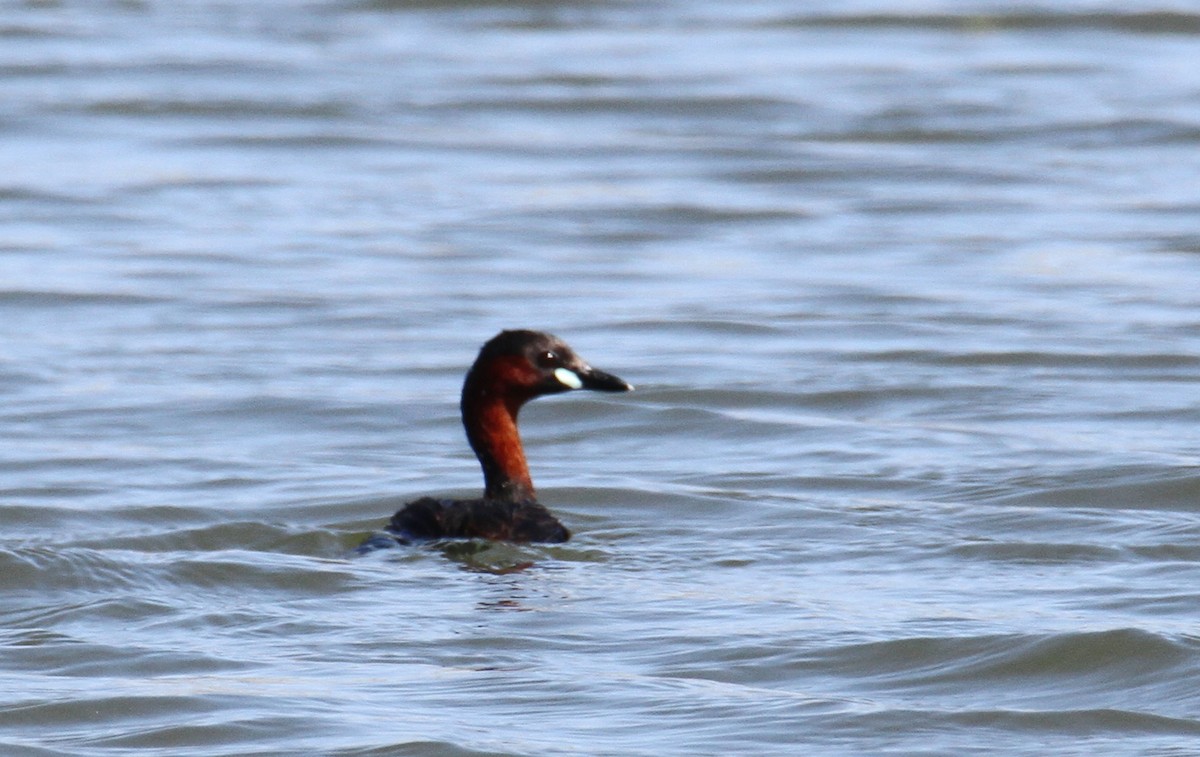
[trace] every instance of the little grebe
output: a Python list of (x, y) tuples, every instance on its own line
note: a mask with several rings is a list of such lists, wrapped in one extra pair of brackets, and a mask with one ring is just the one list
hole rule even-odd
[[(455, 537), (468, 537), (517, 542), (565, 542), (571, 533), (542, 505), (537, 502), (517, 427), (519, 408), (536, 397), (579, 389), (615, 392), (629, 391), (634, 387), (615, 376), (593, 368), (576, 356), (569, 346), (553, 335), (529, 330), (504, 330), (485, 344), (465, 378), (460, 407), (467, 438), (482, 467), (486, 484), (482, 499), (454, 500), (424, 497), (409, 503), (394, 515), (386, 529), (389, 538), (400, 542)], [(368, 540), (364, 547), (381, 546), (376, 537)]]

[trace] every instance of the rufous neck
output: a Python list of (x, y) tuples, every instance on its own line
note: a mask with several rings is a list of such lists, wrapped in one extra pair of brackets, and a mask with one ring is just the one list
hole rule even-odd
[(483, 391), (474, 391), (469, 381), (464, 388), (461, 406), (464, 425), (469, 442), (481, 465), (485, 480), (484, 497), (509, 501), (533, 500), (535, 495), (517, 426), (517, 416), (521, 403), (513, 399)]

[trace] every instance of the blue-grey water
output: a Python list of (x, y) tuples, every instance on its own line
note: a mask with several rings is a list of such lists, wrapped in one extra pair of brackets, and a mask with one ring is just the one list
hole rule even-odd
[[(162, 755), (1196, 755), (1200, 749), (1200, 9), (1194, 2), (856, 0), (449, 2), (435, 0), (3, 2), (0, 20), (0, 754), (20, 757)], [(521, 417), (538, 492), (576, 535), (566, 546), (448, 544), (353, 555), (351, 549), (410, 497), (476, 494), (482, 481), (458, 425), (457, 390), (478, 346), (502, 327), (544, 328), (565, 337), (587, 360), (639, 386), (632, 395), (577, 394), (534, 402)]]

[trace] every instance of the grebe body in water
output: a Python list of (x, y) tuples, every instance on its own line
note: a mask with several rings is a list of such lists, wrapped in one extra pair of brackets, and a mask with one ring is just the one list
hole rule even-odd
[[(385, 531), (391, 539), (404, 543), (420, 540), (461, 537), (518, 542), (566, 542), (571, 534), (544, 506), (537, 502), (517, 426), (517, 417), (522, 405), (536, 397), (579, 389), (613, 392), (630, 391), (633, 387), (616, 376), (593, 368), (578, 357), (565, 342), (550, 334), (525, 330), (503, 331), (484, 345), (464, 381), (460, 407), (467, 438), (481, 465), (486, 485), (482, 499), (454, 500), (423, 497), (407, 504), (393, 516)], [(377, 543), (370, 538), (364, 548)]]

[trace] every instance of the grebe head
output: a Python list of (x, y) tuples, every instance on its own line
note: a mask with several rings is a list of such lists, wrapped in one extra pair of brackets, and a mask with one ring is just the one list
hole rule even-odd
[(518, 411), (526, 402), (539, 396), (581, 389), (611, 392), (631, 391), (633, 387), (620, 378), (592, 367), (578, 357), (566, 343), (551, 334), (526, 330), (508, 330), (500, 333), (485, 344), (466, 376), (461, 399), (462, 420), (471, 446), (480, 461), (485, 477), (485, 497), (517, 501), (535, 498), (516, 424)]
[(514, 411), (527, 401), (544, 394), (555, 394), (578, 389), (612, 392), (630, 391), (633, 387), (620, 378), (592, 367), (585, 362), (562, 340), (547, 333), (525, 330), (505, 330), (484, 344), (468, 375), (464, 390), (476, 384), (479, 391), (503, 395)]

